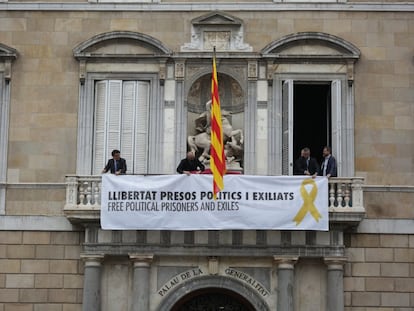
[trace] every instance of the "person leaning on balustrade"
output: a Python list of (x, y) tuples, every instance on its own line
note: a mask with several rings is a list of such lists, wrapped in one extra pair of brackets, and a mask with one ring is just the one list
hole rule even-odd
[(177, 168), (177, 173), (182, 174), (190, 175), (193, 173), (199, 173), (205, 170), (205, 166), (196, 158), (195, 159), (195, 155), (192, 151), (188, 151), (187, 154), (186, 158), (182, 159), (179, 164)]
[(295, 161), (294, 166), (293, 174), (296, 175), (304, 175), (311, 176), (314, 178), (318, 175), (319, 171), (319, 167), (318, 163), (316, 159), (310, 156), (310, 150), (307, 146), (301, 150), (301, 156)]
[(126, 160), (120, 157), (120, 151), (116, 149), (112, 151), (111, 156), (112, 154), (112, 159), (109, 159), (105, 167), (102, 171), (102, 173), (107, 173), (108, 171), (111, 173), (116, 175), (125, 174), (127, 170)]

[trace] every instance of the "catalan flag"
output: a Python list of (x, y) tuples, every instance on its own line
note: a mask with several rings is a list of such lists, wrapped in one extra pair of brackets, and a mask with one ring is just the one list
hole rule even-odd
[(211, 147), (210, 152), (211, 156), (210, 161), (210, 168), (213, 174), (213, 194), (215, 200), (218, 194), (217, 193), (224, 189), (223, 176), (225, 173), (225, 161), (223, 139), (223, 135), (221, 113), (218, 86), (217, 74), (216, 65), (215, 48), (214, 47), (213, 58), (212, 78), (211, 85), (211, 132)]

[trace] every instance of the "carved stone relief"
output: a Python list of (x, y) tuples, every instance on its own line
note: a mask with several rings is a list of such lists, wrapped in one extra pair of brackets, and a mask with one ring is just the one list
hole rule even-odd
[(242, 51), (249, 52), (253, 50), (251, 46), (244, 42), (244, 35), (243, 22), (238, 18), (222, 13), (214, 12), (198, 18), (192, 21), (191, 30), (191, 41), (181, 46), (181, 52), (190, 51), (212, 51), (214, 46), (217, 51)]

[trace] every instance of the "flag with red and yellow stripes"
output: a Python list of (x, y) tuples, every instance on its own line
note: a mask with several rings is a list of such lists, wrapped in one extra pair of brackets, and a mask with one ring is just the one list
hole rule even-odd
[(221, 115), (220, 102), (218, 88), (217, 72), (216, 65), (215, 49), (214, 47), (211, 87), (211, 147), (210, 152), (211, 156), (210, 161), (210, 168), (212, 172), (213, 176), (213, 195), (215, 200), (218, 192), (224, 189), (223, 177), (226, 168), (225, 165), (224, 146), (223, 141), (222, 120)]

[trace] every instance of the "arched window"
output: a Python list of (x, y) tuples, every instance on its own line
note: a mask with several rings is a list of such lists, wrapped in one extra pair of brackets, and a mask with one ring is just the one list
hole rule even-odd
[(162, 130), (159, 121), (163, 110), (159, 108), (161, 101), (166, 59), (171, 52), (156, 39), (140, 33), (124, 31), (117, 31), (98, 35), (78, 45), (74, 50), (74, 55), (80, 62), (80, 94), (78, 132), (78, 145), (77, 174), (99, 174), (102, 170), (113, 149), (121, 149), (121, 156), (127, 160), (127, 173), (136, 174), (156, 173), (160, 171), (160, 145)]
[(269, 122), (274, 125), (269, 133), (269, 172), (275, 174), (292, 174), (294, 160), (299, 157), (301, 148), (310, 147), (313, 156), (320, 157), (323, 146), (330, 145), (338, 162), (338, 173), (343, 176), (354, 176), (354, 117), (353, 70), (354, 64), (359, 58), (360, 52), (355, 46), (338, 37), (323, 33), (304, 32), (286, 36), (270, 44), (262, 50), (263, 57), (267, 59), (268, 69), (268, 77), (271, 87), (272, 100), (269, 104)]

